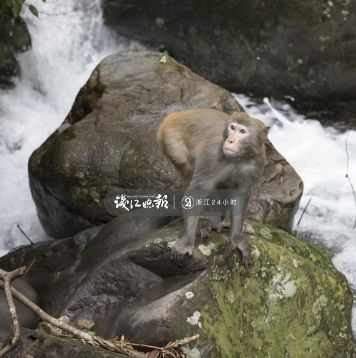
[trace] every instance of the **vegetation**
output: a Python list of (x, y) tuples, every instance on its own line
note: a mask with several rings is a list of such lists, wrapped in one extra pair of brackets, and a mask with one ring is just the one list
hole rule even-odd
[(20, 13), (25, 0), (2, 0), (0, 3), (0, 15), (2, 15), (16, 17), (20, 16)]
[[(13, 79), (20, 74), (20, 68), (16, 58), (16, 55), (27, 50), (31, 47), (31, 38), (25, 22), (20, 16), (22, 8), (25, 4), (25, 0), (1, 0), (0, 3), (0, 88), (11, 88), (13, 85)], [(28, 5), (29, 9), (35, 16), (37, 12), (33, 5)]]

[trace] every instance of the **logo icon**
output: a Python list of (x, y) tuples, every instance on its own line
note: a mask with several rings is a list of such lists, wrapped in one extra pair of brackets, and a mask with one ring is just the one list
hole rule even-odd
[(188, 195), (184, 195), (182, 199), (181, 200), (182, 208), (186, 210), (191, 210), (194, 206), (194, 199), (193, 197)]

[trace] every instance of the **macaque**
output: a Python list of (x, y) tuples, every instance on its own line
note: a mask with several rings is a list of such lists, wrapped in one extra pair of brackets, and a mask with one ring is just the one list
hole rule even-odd
[[(257, 184), (263, 173), (266, 160), (265, 147), (268, 131), (266, 126), (260, 121), (242, 112), (235, 112), (230, 115), (213, 109), (195, 109), (172, 113), (164, 118), (159, 128), (157, 138), (163, 152), (182, 175), (187, 184), (187, 193), (204, 193), (205, 199), (212, 193), (219, 190), (228, 191), (230, 199), (235, 199), (238, 204), (230, 207), (231, 232), (230, 241), (233, 249), (237, 248), (241, 254), (243, 262), (247, 264), (250, 258), (250, 252), (247, 238), (242, 232), (249, 199), (253, 187)], [(178, 253), (192, 255), (194, 247), (200, 212), (193, 215), (187, 210), (183, 210), (185, 235), (176, 242), (175, 249)]]
[[(12, 324), (9, 309), (5, 295), (4, 290), (0, 288), (0, 344), (6, 340), (12, 333)], [(15, 303), (20, 326), (27, 328), (35, 328), (38, 321), (37, 315), (32, 311), (24, 305), (15, 299)], [(25, 278), (18, 278), (13, 281), (14, 289), (15, 288), (29, 299), (35, 303), (38, 301), (37, 294), (30, 284), (29, 284)]]

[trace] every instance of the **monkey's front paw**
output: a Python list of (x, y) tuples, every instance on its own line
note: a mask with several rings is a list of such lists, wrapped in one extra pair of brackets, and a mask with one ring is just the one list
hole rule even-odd
[(230, 242), (233, 250), (238, 250), (239, 253), (241, 257), (241, 261), (244, 266), (247, 267), (251, 265), (252, 261), (251, 249), (250, 246), (246, 240), (238, 240), (236, 241), (234, 240)]

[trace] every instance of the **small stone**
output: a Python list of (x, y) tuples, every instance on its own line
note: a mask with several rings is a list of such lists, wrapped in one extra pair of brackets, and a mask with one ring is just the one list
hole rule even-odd
[(194, 298), (194, 293), (191, 291), (187, 291), (185, 294), (186, 299), (190, 300)]
[(201, 321), (200, 323), (201, 313), (199, 311), (195, 311), (192, 316), (188, 317), (186, 321), (190, 324), (194, 326), (199, 326), (197, 327), (202, 328)]
[(209, 243), (208, 245), (204, 245), (202, 244), (198, 246), (199, 251), (205, 256), (209, 256), (211, 255), (213, 250), (215, 249), (216, 245), (213, 243)]

